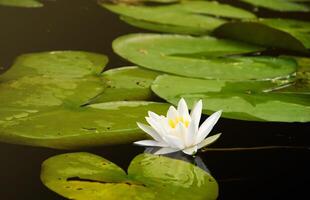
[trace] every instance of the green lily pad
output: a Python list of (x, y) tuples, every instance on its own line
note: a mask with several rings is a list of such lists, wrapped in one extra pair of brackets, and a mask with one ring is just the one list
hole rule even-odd
[(114, 200), (118, 199), (129, 200), (156, 200), (154, 199), (169, 200), (173, 199), (184, 200), (190, 199), (197, 200), (215, 200), (218, 195), (218, 186), (215, 179), (212, 176), (201, 169), (187, 162), (166, 157), (149, 154), (140, 154), (132, 160), (127, 173), (119, 167), (111, 162), (101, 157), (87, 153), (71, 153), (69, 154), (64, 154), (52, 157), (45, 161), (42, 166), (41, 177), (42, 182), (50, 189), (63, 196), (69, 199), (83, 200), (81, 199), (96, 200), (102, 199), (109, 200)]
[(135, 5), (124, 4), (120, 3), (116, 5), (104, 3), (99, 3), (104, 7), (113, 12), (119, 14), (123, 17), (123, 20), (139, 27), (148, 29), (166, 32), (166, 27), (168, 32), (171, 32), (171, 28), (178, 33), (205, 34), (215, 29), (215, 28), (232, 19), (251, 19), (255, 18), (255, 15), (247, 11), (228, 5), (212, 1), (182, 1), (176, 4), (166, 4), (157, 6)]
[[(78, 107), (99, 93), (104, 89), (104, 85), (101, 80), (100, 74), (108, 61), (107, 57), (103, 55), (91, 53), (74, 51), (59, 51), (57, 52), (47, 52), (23, 55), (17, 58), (12, 67), (6, 72), (0, 76), (0, 101), (1, 109), (12, 110), (36, 110), (43, 106), (44, 109), (67, 105)], [(3, 111), (0, 116), (4, 116)]]
[(147, 138), (147, 135), (137, 127), (136, 122), (143, 121), (149, 110), (163, 114), (168, 108), (168, 104), (163, 104), (143, 101), (133, 102), (113, 102), (97, 104), (93, 104), (85, 107), (73, 107), (63, 106), (45, 111), (37, 110), (15, 110), (19, 112), (5, 111), (4, 113), (12, 114), (0, 122), (0, 140), (9, 143), (48, 147), (59, 149), (74, 149), (95, 146), (128, 143)]
[(286, 76), (295, 72), (297, 66), (295, 60), (287, 58), (283, 58), (263, 56), (245, 56), (240, 54), (258, 52), (264, 49), (260, 47), (254, 46), (243, 43), (228, 40), (218, 39), (209, 36), (199, 37), (195, 37), (179, 35), (147, 34), (132, 34), (115, 39), (113, 43), (113, 48), (116, 53), (127, 60), (140, 66), (154, 70), (190, 77), (210, 79), (240, 80), (257, 79), (267, 79)]
[(159, 32), (172, 33), (184, 34), (203, 35), (207, 33), (207, 32), (198, 27), (191, 27), (190, 30), (187, 26), (169, 25), (165, 24), (148, 22), (148, 21), (139, 20), (125, 16), (120, 16), (120, 19), (129, 24), (133, 26), (138, 27), (142, 29), (145, 29)]
[(261, 7), (277, 11), (286, 12), (308, 12), (310, 11), (310, 7), (308, 5), (300, 3), (298, 0), (240, 0), (242, 1), (251, 4), (255, 6)]
[[(290, 79), (266, 81), (234, 81), (212, 80), (195, 79), (168, 75), (162, 75), (157, 78), (151, 88), (157, 95), (171, 103), (176, 104), (181, 97), (185, 98), (191, 108), (198, 99), (203, 99), (203, 113), (209, 114), (219, 110), (223, 110), (223, 117), (244, 120), (263, 121), (299, 122), (306, 122), (310, 121), (310, 98), (309, 83), (309, 79), (297, 79), (293, 77)], [(170, 83), (178, 83), (177, 86)], [(303, 86), (305, 90), (301, 89)]]
[(215, 35), (222, 37), (228, 38), (251, 43), (265, 46), (285, 49), (306, 52), (310, 47), (310, 23), (308, 22), (289, 19), (260, 19), (259, 21), (247, 22), (235, 22), (227, 23), (221, 26), (214, 31)]
[(108, 61), (105, 56), (98, 54), (84, 52), (64, 51), (58, 52), (49, 52), (23, 55), (19, 57), (11, 68), (5, 73), (0, 76), (0, 141), (12, 143), (66, 149), (109, 144), (132, 142), (138, 139), (145, 138), (145, 134), (140, 131), (136, 126), (136, 122), (143, 120), (146, 115), (148, 110), (152, 110), (163, 113), (167, 108), (167, 104), (162, 104), (142, 101), (136, 102), (124, 102), (120, 101), (82, 106), (92, 98), (103, 92), (106, 86), (102, 80), (101, 71)]
[[(101, 2), (104, 3), (112, 3), (116, 4), (116, 3), (120, 4), (120, 3), (132, 5), (137, 5), (143, 3), (157, 3), (166, 4), (179, 2), (179, 0), (115, 0), (113, 1), (109, 1), (111, 2), (105, 1), (107, 2)], [(99, 3), (101, 3), (100, 1)]]
[(44, 5), (37, 0), (0, 0), (0, 5), (8, 6), (19, 7), (34, 8), (41, 7)]
[(150, 88), (151, 84), (160, 73), (153, 71), (140, 68), (135, 66), (125, 67), (113, 69), (106, 71), (102, 74), (102, 77), (106, 87), (102, 93), (95, 97), (96, 98), (91, 99), (89, 103), (98, 103), (114, 101), (145, 100), (150, 100), (153, 98), (153, 94)]

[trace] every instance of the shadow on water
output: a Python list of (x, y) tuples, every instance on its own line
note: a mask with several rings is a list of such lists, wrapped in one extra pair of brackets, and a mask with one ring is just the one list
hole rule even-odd
[[(108, 68), (122, 66), (130, 64), (120, 58), (113, 53), (111, 47), (112, 40), (121, 35), (134, 32), (145, 32), (145, 31), (132, 27), (120, 21), (117, 16), (101, 8), (92, 1), (78, 0), (61, 0), (54, 2), (46, 1), (45, 7), (38, 9), (28, 9), (0, 7), (0, 66), (9, 67), (16, 56), (24, 53), (57, 50), (83, 50), (107, 54), (110, 59)], [(305, 195), (309, 196), (307, 191), (310, 185), (310, 151), (305, 149), (268, 149), (270, 150), (220, 152), (212, 151), (200, 154), (209, 169), (220, 185), (220, 199), (301, 199)], [(67, 151), (22, 146), (0, 143), (0, 199), (7, 200), (47, 200), (62, 199), (61, 197), (45, 188), (41, 183), (39, 178), (40, 166), (43, 160), (51, 156), (67, 152)], [(250, 122), (225, 119), (221, 119), (212, 133), (220, 132), (224, 133), (220, 139), (213, 147), (245, 147), (271, 145), (310, 146), (309, 123), (268, 123)], [(126, 169), (133, 158), (144, 150), (144, 148), (130, 145), (91, 148), (82, 150), (100, 155)]]

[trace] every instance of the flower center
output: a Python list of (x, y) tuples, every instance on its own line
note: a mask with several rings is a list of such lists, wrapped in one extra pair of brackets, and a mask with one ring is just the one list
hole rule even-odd
[(171, 128), (175, 128), (178, 123), (180, 122), (184, 124), (186, 128), (187, 126), (188, 128), (189, 122), (189, 121), (184, 119), (183, 117), (177, 117), (174, 119), (169, 119), (169, 124)]

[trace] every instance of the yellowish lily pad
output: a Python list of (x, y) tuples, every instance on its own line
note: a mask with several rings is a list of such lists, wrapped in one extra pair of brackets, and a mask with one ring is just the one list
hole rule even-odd
[(8, 71), (0, 76), (0, 141), (12, 143), (40, 146), (64, 149), (68, 149), (92, 146), (132, 142), (140, 139), (145, 138), (145, 134), (137, 128), (136, 122), (143, 120), (146, 115), (148, 110), (153, 110), (162, 113), (167, 110), (167, 105), (163, 104), (143, 101), (129, 102), (120, 101), (84, 106), (91, 98), (103, 92), (106, 86), (102, 78), (101, 71), (107, 62), (107, 58), (103, 55), (85, 52), (71, 51), (58, 51), (23, 55), (19, 57)]
[(242, 1), (253, 5), (254, 6), (260, 7), (272, 10), (284, 12), (308, 12), (310, 11), (310, 7), (306, 4), (299, 0), (240, 0)]
[(0, 5), (7, 6), (19, 7), (34, 8), (41, 7), (44, 5), (38, 0), (0, 0)]
[(126, 200), (158, 200), (185, 200), (189, 199), (196, 200), (215, 200), (218, 195), (218, 186), (215, 179), (211, 175), (199, 168), (187, 162), (166, 157), (149, 154), (140, 154), (132, 160), (127, 173), (116, 165), (109, 161), (101, 157), (87, 153), (71, 153), (52, 157), (45, 161), (42, 166), (41, 177), (42, 182), (50, 189), (63, 196), (69, 199), (84, 200), (84, 199), (93, 200), (115, 200), (119, 199)]

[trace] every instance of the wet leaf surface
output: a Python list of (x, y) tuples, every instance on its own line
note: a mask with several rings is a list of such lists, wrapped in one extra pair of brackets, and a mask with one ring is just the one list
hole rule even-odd
[(116, 5), (104, 3), (101, 3), (102, 6), (119, 15), (127, 22), (138, 27), (153, 30), (167, 32), (169, 32), (199, 34), (206, 34), (222, 24), (233, 19), (250, 19), (255, 18), (255, 15), (245, 10), (228, 5), (212, 1), (182, 1), (176, 4), (165, 4), (156, 6), (138, 5), (133, 5), (122, 3)]
[(167, 109), (167, 105), (143, 101), (128, 102), (118, 101), (82, 106), (92, 98), (103, 92), (106, 86), (102, 78), (101, 71), (107, 62), (107, 58), (102, 55), (84, 52), (65, 51), (63, 52), (51, 52), (32, 54), (27, 54), (19, 57), (11, 68), (4, 74), (0, 75), (0, 140), (4, 142), (48, 147), (66, 149), (112, 144), (125, 143), (135, 141), (138, 139), (145, 138), (145, 134), (138, 130), (135, 122), (143, 120), (146, 115), (148, 110), (153, 110), (160, 113)]
[(242, 1), (253, 5), (254, 6), (266, 8), (272, 10), (286, 12), (308, 12), (310, 11), (310, 7), (307, 5), (302, 3), (302, 0), (301, 2), (297, 0), (240, 0)]
[[(113, 48), (116, 53), (131, 62), (143, 67), (163, 72), (190, 77), (210, 79), (240, 80), (267, 79), (285, 77), (295, 72), (297, 65), (294, 59), (266, 56), (261, 56), (253, 54), (264, 50), (263, 48), (229, 40), (218, 39), (209, 36), (199, 37), (195, 37), (179, 35), (149, 34), (132, 34), (117, 38), (113, 43)], [(242, 55), (251, 53), (254, 55)]]
[(153, 71), (145, 69), (140, 68), (135, 66), (127, 67), (118, 68), (106, 71), (102, 75), (103, 82), (105, 83), (105, 87), (104, 91), (97, 96), (95, 98), (91, 99), (89, 103), (97, 103), (115, 101), (143, 100), (151, 100), (153, 96), (150, 86), (155, 79), (160, 73)]
[(37, 0), (0, 0), (0, 5), (6, 6), (21, 7), (32, 8), (41, 7), (44, 5)]
[[(254, 81), (234, 81), (208, 80), (188, 78), (168, 75), (163, 75), (158, 77), (152, 86), (153, 91), (162, 98), (176, 105), (178, 101), (181, 97), (185, 98), (192, 108), (194, 103), (200, 99), (203, 99), (203, 113), (210, 114), (219, 110), (223, 110), (223, 117), (236, 119), (256, 121), (270, 121), (293, 122), (306, 122), (310, 121), (310, 107), (309, 100), (310, 96), (309, 87), (309, 79), (298, 80), (298, 78), (293, 80)], [(178, 83), (177, 87), (170, 83)]]
[(192, 164), (183, 161), (161, 156), (157, 156), (150, 154), (140, 154), (132, 160), (127, 173), (111, 162), (101, 157), (87, 153), (72, 153), (70, 154), (64, 154), (52, 157), (45, 161), (42, 166), (41, 177), (42, 182), (50, 189), (63, 196), (70, 199), (85, 199), (94, 200), (105, 199), (107, 200), (126, 199), (130, 200), (139, 199), (149, 200), (158, 199), (168, 200), (173, 199), (183, 200), (187, 199), (200, 200), (212, 200), (217, 198), (218, 192), (218, 186), (215, 179), (209, 174)]
[(305, 52), (310, 48), (310, 24), (309, 22), (290, 19), (280, 19), (270, 18), (268, 19), (260, 19), (259, 21), (245, 22), (237, 22), (227, 23), (220, 27), (215, 30), (215, 35), (223, 37), (251, 43), (265, 46), (270, 47), (292, 50), (296, 51)]

